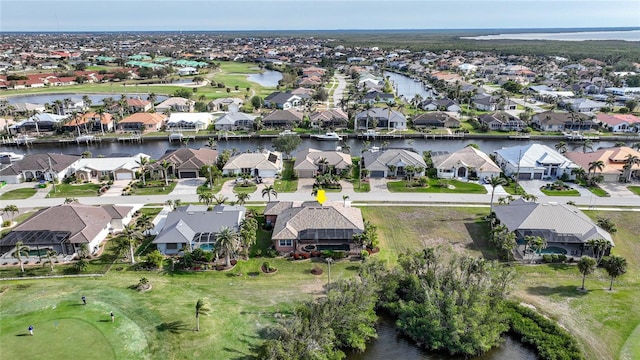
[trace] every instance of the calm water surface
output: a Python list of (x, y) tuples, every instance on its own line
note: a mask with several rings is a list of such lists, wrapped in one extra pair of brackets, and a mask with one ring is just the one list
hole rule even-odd
[(427, 88), (422, 81), (417, 81), (407, 76), (391, 72), (384, 72), (383, 75), (391, 80), (398, 96), (400, 97), (404, 97), (405, 101), (411, 101), (417, 93), (424, 99), (435, 96), (430, 89)]
[(506, 39), (523, 40), (544, 40), (569, 41), (609, 40), (640, 41), (640, 30), (630, 30), (626, 31), (595, 31), (575, 32), (553, 33), (518, 33), (508, 34), (488, 35), (472, 37), (463, 37), (463, 39), (484, 40)]
[(266, 87), (276, 87), (283, 76), (281, 72), (270, 70), (264, 70), (262, 73), (250, 74), (247, 75), (247, 79), (252, 82), (258, 83), (260, 85)]

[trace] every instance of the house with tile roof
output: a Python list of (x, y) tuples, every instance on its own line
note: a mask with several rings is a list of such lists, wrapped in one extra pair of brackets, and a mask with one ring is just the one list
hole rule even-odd
[(628, 177), (637, 179), (640, 178), (640, 164), (633, 164), (626, 174), (625, 171), (625, 163), (629, 156), (634, 156), (640, 159), (640, 152), (629, 147), (623, 146), (624, 147), (602, 148), (595, 151), (586, 153), (578, 152), (568, 152), (563, 155), (565, 156), (588, 172), (590, 167), (590, 163), (602, 161), (605, 167), (601, 170), (597, 170), (597, 175), (602, 175), (605, 182), (617, 182)]
[(557, 132), (568, 131), (586, 131), (597, 128), (597, 124), (588, 115), (581, 113), (555, 112), (550, 111), (546, 111), (533, 115), (531, 122), (533, 126), (542, 131), (553, 131)]
[(313, 178), (319, 174), (325, 173), (329, 171), (338, 174), (351, 168), (352, 164), (351, 156), (345, 153), (336, 151), (325, 151), (308, 148), (300, 151), (296, 154), (296, 160), (293, 166), (294, 171), (297, 177), (302, 178)]
[(413, 118), (413, 124), (416, 129), (433, 128), (460, 128), (460, 121), (448, 113), (439, 111), (435, 112), (429, 112), (420, 114)]
[(379, 107), (375, 107), (371, 109), (359, 112), (355, 116), (355, 123), (356, 129), (364, 130), (372, 128), (405, 129), (407, 128), (406, 121), (406, 117), (398, 111), (394, 110), (390, 111)]
[(517, 176), (519, 180), (558, 178), (564, 174), (572, 179), (576, 177), (572, 174), (573, 170), (579, 168), (579, 166), (555, 150), (545, 145), (537, 144), (532, 144), (505, 148), (494, 151), (496, 162), (503, 170), (507, 176)]
[(53, 249), (61, 255), (70, 256), (76, 254), (82, 244), (86, 244), (91, 252), (95, 251), (108, 234), (121, 231), (131, 220), (134, 210), (133, 206), (107, 205), (85, 205), (77, 203), (71, 203), (40, 209), (25, 221), (15, 227), (0, 240), (0, 253), (4, 254), (13, 251), (17, 242), (21, 242), (33, 250)]
[[(335, 202), (322, 204), (312, 203), (291, 202), (289, 206), (277, 206), (279, 212), (276, 217), (272, 234), (272, 241), (275, 248), (279, 253), (287, 253), (293, 251), (308, 251), (341, 250), (353, 253), (360, 250), (353, 240), (353, 235), (364, 232), (364, 223), (360, 209), (344, 206), (342, 202)], [(269, 209), (272, 213), (276, 207), (270, 207)]]
[(640, 118), (632, 114), (608, 114), (600, 113), (596, 115), (596, 121), (613, 132), (640, 132)]
[(472, 146), (468, 146), (453, 153), (434, 156), (432, 157), (433, 165), (437, 170), (437, 174), (438, 178), (450, 178), (468, 179), (472, 178), (477, 179), (483, 179), (486, 177), (498, 177), (502, 171), (500, 167), (485, 153)]
[(217, 160), (218, 154), (217, 150), (213, 150), (208, 148), (193, 149), (189, 148), (178, 148), (180, 149), (171, 150), (166, 153), (152, 165), (153, 171), (163, 177), (164, 169), (161, 165), (166, 161), (169, 165), (167, 170), (169, 174), (179, 179), (188, 178), (198, 178), (200, 169), (205, 165), (215, 164)]
[(542, 203), (528, 202), (521, 199), (517, 199), (506, 205), (499, 205), (494, 207), (495, 216), (499, 223), (504, 224), (509, 231), (515, 233), (518, 246), (517, 250), (520, 256), (524, 256), (524, 240), (526, 236), (539, 236), (547, 240), (547, 247), (543, 252), (550, 253), (560, 253), (577, 257), (584, 255), (594, 255), (587, 245), (587, 241), (603, 239), (614, 245), (611, 235), (597, 225), (587, 216), (574, 206), (556, 203)]
[(166, 123), (167, 129), (174, 130), (186, 130), (193, 131), (206, 130), (213, 120), (213, 115), (210, 113), (195, 113), (175, 112), (171, 113)]
[(27, 155), (21, 160), (14, 163), (0, 171), (0, 181), (5, 181), (10, 184), (20, 183), (26, 181), (42, 181), (40, 180), (50, 181), (54, 180), (60, 182), (66, 177), (72, 175), (76, 168), (81, 157), (78, 156), (50, 153), (44, 154), (31, 154)]
[(348, 115), (341, 109), (327, 109), (329, 110), (317, 111), (313, 112), (309, 117), (310, 121), (312, 127), (317, 128), (331, 129), (344, 128), (348, 127)]
[[(406, 167), (410, 166), (422, 168), (422, 171), (413, 173), (417, 177), (424, 176), (424, 172), (426, 168), (426, 164), (421, 155), (411, 151), (403, 149), (388, 149), (383, 151), (369, 151), (364, 153), (362, 157), (363, 164), (363, 168), (369, 172), (369, 177), (376, 178), (382, 178), (393, 175), (396, 176), (402, 176), (406, 174)], [(389, 168), (392, 166), (394, 171)]]
[(114, 123), (113, 116), (109, 113), (103, 113), (102, 115), (95, 112), (87, 112), (78, 114), (73, 118), (64, 124), (63, 129), (72, 133), (76, 133), (99, 132), (103, 133), (112, 131), (114, 127)]
[(146, 112), (151, 110), (153, 106), (153, 105), (149, 100), (145, 100), (138, 97), (136, 98), (127, 98), (126, 101), (129, 113), (142, 112)]
[(223, 175), (247, 175), (252, 177), (275, 178), (277, 174), (281, 173), (283, 167), (282, 154), (278, 152), (264, 151), (265, 152), (253, 153), (244, 153), (231, 157), (224, 166), (222, 170)]
[(168, 118), (165, 114), (159, 112), (153, 113), (136, 113), (128, 116), (118, 122), (118, 129), (122, 131), (138, 131), (142, 132), (147, 131), (159, 131), (165, 124)]
[(303, 114), (300, 112), (292, 110), (274, 110), (274, 111), (265, 116), (262, 120), (262, 124), (266, 127), (277, 128), (285, 128), (290, 129), (295, 127), (302, 122), (303, 118)]

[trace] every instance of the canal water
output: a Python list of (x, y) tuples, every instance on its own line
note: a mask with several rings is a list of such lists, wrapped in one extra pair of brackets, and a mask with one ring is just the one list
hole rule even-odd
[(424, 99), (437, 96), (433, 92), (433, 91), (424, 85), (423, 81), (417, 81), (404, 75), (386, 71), (382, 74), (386, 77), (388, 77), (396, 91), (397, 96), (404, 98), (404, 101), (409, 102), (413, 99), (416, 94), (418, 94)]
[[(383, 316), (377, 324), (377, 328), (378, 338), (368, 344), (366, 350), (362, 353), (351, 353), (347, 354), (347, 360), (462, 360), (465, 358), (452, 356), (446, 353), (429, 352), (422, 349), (415, 345), (412, 340), (404, 336), (397, 331), (393, 322), (390, 318)], [(502, 345), (479, 357), (472, 358), (472, 360), (536, 360), (537, 356), (534, 351), (510, 337), (506, 336)]]

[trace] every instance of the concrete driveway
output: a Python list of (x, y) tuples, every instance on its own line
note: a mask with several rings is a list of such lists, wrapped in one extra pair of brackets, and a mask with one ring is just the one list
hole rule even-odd
[(640, 197), (626, 188), (629, 186), (640, 186), (640, 182), (630, 183), (616, 183), (602, 183), (598, 185), (606, 191), (613, 197), (638, 197), (638, 201), (640, 204)]
[(112, 197), (121, 196), (122, 192), (122, 191), (130, 182), (130, 180), (115, 180), (109, 189), (105, 193), (100, 196), (103, 197)]
[[(543, 196), (547, 196), (539, 189), (547, 184), (555, 182), (553, 180), (519, 180), (519, 185), (524, 189), (526, 193), (534, 195), (538, 197)], [(581, 196), (588, 197), (592, 196), (592, 193), (587, 189), (577, 185), (570, 183), (564, 183), (573, 189), (578, 190)], [(550, 197), (551, 200), (554, 197)]]
[(197, 194), (197, 187), (204, 184), (206, 180), (199, 178), (195, 178), (191, 179), (179, 179), (174, 189), (169, 195), (190, 195)]
[(370, 189), (370, 193), (390, 193), (387, 187), (387, 182), (388, 180), (384, 178), (369, 178)]

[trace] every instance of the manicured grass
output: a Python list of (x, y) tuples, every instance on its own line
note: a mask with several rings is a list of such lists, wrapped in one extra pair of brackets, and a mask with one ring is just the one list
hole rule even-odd
[(154, 181), (146, 181), (146, 187), (138, 187), (137, 184), (131, 186), (130, 191), (131, 195), (165, 195), (170, 193), (176, 186), (177, 182), (172, 182), (170, 181), (168, 187), (163, 180), (158, 180)]
[[(428, 178), (428, 187), (410, 186), (412, 187), (407, 186), (407, 181), (402, 180), (400, 181), (392, 181), (387, 183), (387, 186), (390, 192), (411, 192), (434, 193), (460, 193), (483, 194), (487, 193), (486, 188), (480, 184), (462, 182), (455, 180), (441, 180)], [(440, 182), (454, 187), (452, 188), (440, 186)]]
[(511, 195), (523, 195), (527, 193), (523, 189), (519, 184), (516, 189), (515, 184), (510, 184), (512, 185), (503, 186), (504, 191)]
[(274, 181), (274, 189), (279, 193), (283, 193), (294, 192), (297, 190), (298, 184), (298, 180), (285, 180), (279, 179)]
[(640, 195), (640, 186), (629, 186), (626, 188), (635, 194), (638, 195)]
[(37, 189), (33, 188), (20, 188), (22, 189), (17, 189), (6, 192), (1, 195), (0, 196), (0, 200), (7, 200), (26, 199), (32, 197), (37, 191)]
[(77, 197), (96, 196), (98, 191), (101, 187), (101, 185), (92, 183), (82, 184), (68, 184), (63, 183), (55, 185), (55, 193), (53, 189), (49, 192), (48, 197), (55, 198), (65, 198), (69, 197), (73, 198)]
[(256, 191), (257, 190), (257, 186), (253, 184), (252, 185), (246, 186), (242, 186), (238, 185), (234, 186), (233, 191), (237, 193), (252, 193)]
[(543, 187), (543, 188), (540, 189), (545, 195), (550, 196), (580, 196), (580, 192), (579, 191), (574, 189), (568, 190), (548, 190)]

